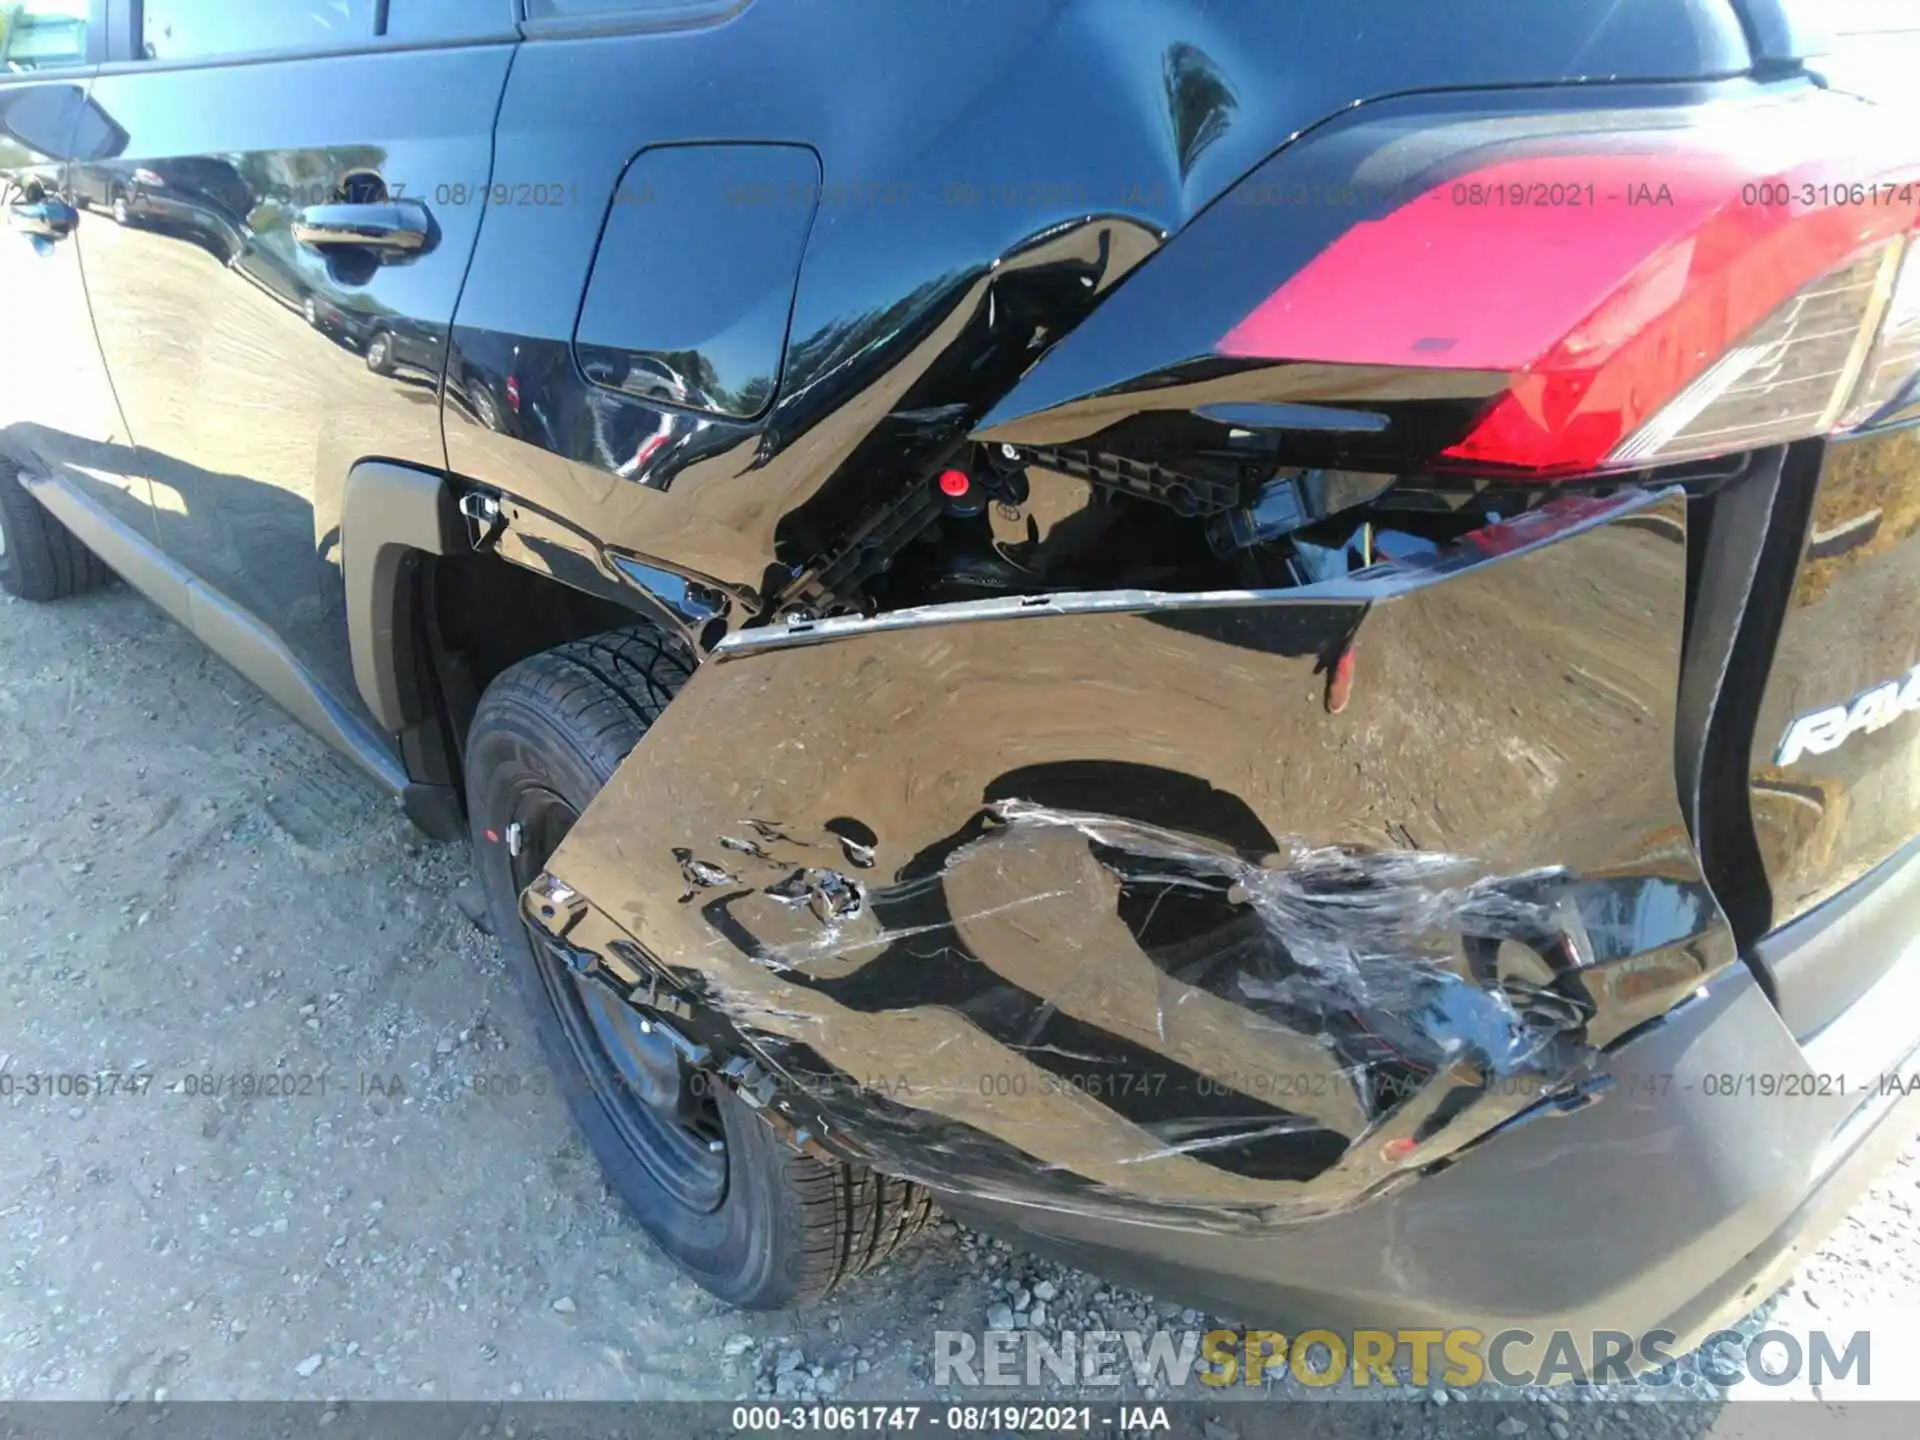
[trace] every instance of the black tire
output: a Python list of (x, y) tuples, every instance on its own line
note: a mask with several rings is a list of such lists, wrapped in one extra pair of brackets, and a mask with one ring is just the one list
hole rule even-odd
[(393, 339), (386, 331), (379, 331), (372, 336), (367, 344), (364, 356), (367, 367), (373, 373), (384, 376), (392, 374), (395, 367), (392, 353)]
[(95, 588), (111, 578), (112, 572), (26, 490), (12, 464), (0, 459), (0, 588), (22, 599), (44, 602), (63, 598)]
[[(584, 1047), (571, 974), (531, 935), (517, 908), (519, 891), (546, 862), (565, 830), (549, 813), (553, 796), (577, 817), (645, 733), (691, 672), (686, 652), (657, 631), (642, 626), (571, 643), (521, 662), (494, 679), (477, 708), (466, 759), (468, 797), (476, 860), (496, 930), (573, 1114), (613, 1187), (645, 1230), (689, 1276), (723, 1301), (746, 1308), (774, 1309), (815, 1299), (891, 1255), (931, 1219), (931, 1197), (917, 1185), (796, 1152), (722, 1082), (700, 1087), (714, 1111), (702, 1121), (723, 1145), (724, 1186), (716, 1199), (681, 1180), (682, 1151), (672, 1134), (649, 1139), (645, 1122), (666, 1124), (626, 1086), (608, 1083), (620, 1073), (592, 1033)], [(522, 854), (516, 859), (505, 842), (510, 824), (529, 814), (543, 819), (522, 823)]]

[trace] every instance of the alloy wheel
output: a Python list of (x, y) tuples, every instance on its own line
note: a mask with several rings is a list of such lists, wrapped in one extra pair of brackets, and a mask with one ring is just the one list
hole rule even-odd
[[(688, 1208), (704, 1214), (718, 1210), (728, 1191), (725, 1133), (711, 1079), (687, 1064), (667, 1037), (663, 1021), (634, 1006), (606, 982), (576, 967), (543, 928), (523, 922), (537, 961), (543, 986), (580, 1068), (628, 1148), (663, 1189)], [(528, 787), (516, 795), (506, 840), (516, 894), (536, 879), (578, 816), (571, 804), (549, 790)]]

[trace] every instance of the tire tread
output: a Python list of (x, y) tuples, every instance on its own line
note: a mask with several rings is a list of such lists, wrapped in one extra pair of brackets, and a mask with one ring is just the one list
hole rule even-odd
[[(692, 656), (676, 639), (652, 627), (638, 626), (563, 644), (510, 668), (493, 683), (546, 713), (582, 752), (616, 764), (644, 735), (693, 672)], [(799, 1232), (794, 1273), (787, 1275), (792, 1303), (814, 1301), (886, 1261), (929, 1225), (936, 1213), (931, 1194), (920, 1185), (782, 1146), (781, 1163), (786, 1184), (797, 1205)]]
[(0, 459), (0, 506), (7, 532), (6, 588), (20, 598), (38, 602), (57, 600), (94, 589), (112, 578), (112, 571), (26, 489), (12, 463)]
[(802, 1295), (825, 1296), (847, 1281), (880, 1265), (926, 1227), (935, 1215), (931, 1194), (913, 1182), (797, 1153), (788, 1159), (789, 1180), (800, 1199), (806, 1233), (805, 1270), (799, 1278)]

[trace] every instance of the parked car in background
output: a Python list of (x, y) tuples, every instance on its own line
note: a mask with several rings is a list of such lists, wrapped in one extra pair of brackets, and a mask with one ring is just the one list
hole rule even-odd
[(1320, 4), (593, 0), (25, 3), (7, 34), (24, 67), (0, 80), (3, 295), (24, 336), (0, 355), (0, 578), (15, 595), (52, 600), (118, 570), (357, 765), (431, 835), (471, 841), (497, 929), (582, 1130), (642, 1226), (714, 1295), (763, 1308), (815, 1298), (892, 1253), (940, 1206), (1044, 1251), (1219, 1312), (1273, 1323), (1627, 1332), (1676, 1354), (1761, 1300), (1911, 1130), (1920, 1100), (1896, 1085), (1920, 1041), (1920, 639), (1920, 134), (1911, 97), (1920, 30), (1899, 15), (1797, 0), (1365, 0)]

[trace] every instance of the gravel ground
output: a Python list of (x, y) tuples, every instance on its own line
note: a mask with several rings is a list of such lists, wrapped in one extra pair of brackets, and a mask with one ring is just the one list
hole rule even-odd
[[(121, 588), (49, 608), (7, 602), (0, 621), (0, 1069), (17, 1083), (0, 1105), (0, 1399), (466, 1399), (1005, 1398), (932, 1387), (933, 1334), (1046, 1311), (1042, 1327), (1207, 1328), (1209, 1321), (1103, 1279), (1061, 1269), (944, 1222), (924, 1243), (816, 1309), (796, 1315), (740, 1315), (682, 1281), (614, 1202), (562, 1111), (495, 945), (468, 922), (454, 898), (468, 871), (462, 851), (423, 840), (320, 745), (134, 593)], [(1899, 1362), (1920, 1336), (1920, 1170), (1913, 1145), (1767, 1309), (1770, 1325), (1874, 1330), (1875, 1395), (1920, 1393)], [(1761, 1406), (1650, 1404), (1631, 1394), (1582, 1389), (1547, 1397), (1435, 1392), (1322, 1411), (1342, 1434), (1741, 1434)], [(142, 1093), (26, 1097), (20, 1077), (70, 1071), (152, 1075)], [(315, 1076), (288, 1095), (209, 1094), (200, 1076)], [(1202, 1429), (1210, 1440), (1265, 1432), (1254, 1412), (1222, 1402)], [(1269, 1393), (1324, 1397), (1284, 1378)]]

